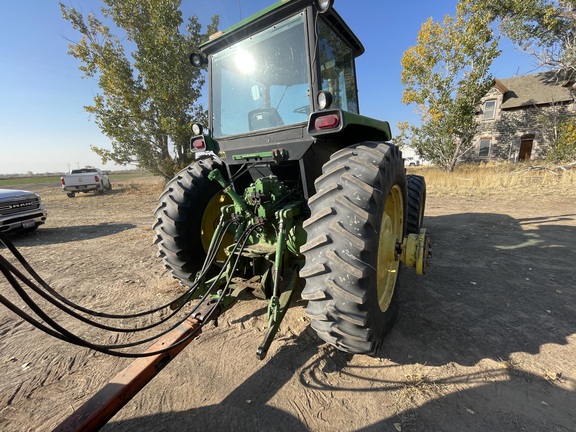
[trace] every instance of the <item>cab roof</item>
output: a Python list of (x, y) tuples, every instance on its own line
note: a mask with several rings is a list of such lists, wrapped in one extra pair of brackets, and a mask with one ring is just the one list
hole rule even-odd
[[(281, 0), (241, 21), (224, 31), (220, 31), (212, 35), (208, 41), (200, 45), (201, 51), (208, 55), (216, 52), (266, 28), (273, 24), (291, 16), (298, 12), (303, 10), (308, 7), (313, 7), (314, 0)], [(326, 20), (341, 36), (352, 48), (356, 58), (365, 52), (362, 44), (334, 8), (332, 8), (322, 15)]]

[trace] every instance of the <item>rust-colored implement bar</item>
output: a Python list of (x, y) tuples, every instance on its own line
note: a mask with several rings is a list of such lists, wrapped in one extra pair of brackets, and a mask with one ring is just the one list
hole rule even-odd
[(201, 333), (201, 322), (194, 318), (190, 318), (168, 333), (145, 351), (148, 352), (158, 351), (183, 339), (196, 331), (196, 336), (164, 353), (152, 356), (138, 358), (125, 369), (118, 374), (97, 393), (58, 426), (54, 430), (54, 432), (98, 431), (147, 384), (187, 345)]

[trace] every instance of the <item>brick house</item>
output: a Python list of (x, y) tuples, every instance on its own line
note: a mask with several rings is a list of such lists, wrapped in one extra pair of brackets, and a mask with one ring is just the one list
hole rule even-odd
[(566, 79), (553, 72), (545, 72), (503, 79), (495, 79), (493, 87), (482, 100), (477, 110), (477, 118), (479, 128), (474, 140), (474, 147), (464, 155), (464, 159), (469, 161), (496, 160), (513, 162), (540, 159), (546, 156), (551, 140), (549, 125), (544, 125), (540, 119), (544, 116), (556, 118), (565, 113), (576, 115), (576, 106), (575, 101), (576, 89), (574, 77)]

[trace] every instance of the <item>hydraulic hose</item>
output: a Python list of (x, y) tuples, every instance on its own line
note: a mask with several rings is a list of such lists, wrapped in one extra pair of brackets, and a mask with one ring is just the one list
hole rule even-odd
[[(48, 326), (45, 325), (23, 311), (0, 294), (0, 302), (17, 315), (32, 325), (50, 335), (59, 339), (76, 345), (90, 348), (96, 351), (115, 356), (136, 358), (155, 355), (167, 352), (175, 346), (186, 343), (198, 333), (196, 331), (177, 343), (158, 351), (141, 353), (130, 353), (117, 351), (117, 349), (133, 347), (149, 342), (173, 330), (184, 321), (192, 317), (211, 294), (233, 256), (236, 255), (235, 268), (243, 250), (252, 232), (261, 225), (257, 224), (246, 227), (240, 236), (225, 264), (212, 284), (195, 307), (174, 325), (168, 329), (153, 336), (130, 343), (105, 345), (99, 344), (94, 344), (83, 339), (61, 326), (46, 314), (28, 295), (15, 278), (14, 274), (26, 282), (28, 286), (48, 300), (47, 296), (41, 294), (41, 290), (34, 289), (34, 284), (30, 281), (9, 263), (5, 258), (0, 255), (0, 270), (22, 299)], [(30, 274), (41, 279), (11, 243), (1, 235), (0, 239), (6, 245), (20, 262), (24, 262), (31, 270)], [(204, 318), (203, 322), (207, 322), (219, 307), (223, 297), (221, 294)], [(210, 266), (209, 261), (213, 261), (215, 254), (214, 250), (209, 250), (204, 267), (205, 273)], [(75, 318), (80, 319), (76, 313), (72, 313), (66, 308), (60, 308)], [(220, 237), (212, 249), (218, 250), (222, 240)], [(222, 291), (225, 294), (229, 288), (230, 277)], [(95, 326), (105, 330), (112, 330), (110, 326)], [(130, 332), (130, 329), (115, 329), (114, 331)], [(49, 287), (50, 292), (56, 292), (42, 280), (43, 284)], [(96, 323), (86, 322), (92, 326)], [(174, 313), (178, 312), (182, 308), (178, 308)], [(222, 230), (222, 237), (226, 230)], [(121, 315), (114, 315), (115, 319)], [(158, 324), (146, 327), (151, 328)], [(143, 329), (133, 330), (138, 331)]]

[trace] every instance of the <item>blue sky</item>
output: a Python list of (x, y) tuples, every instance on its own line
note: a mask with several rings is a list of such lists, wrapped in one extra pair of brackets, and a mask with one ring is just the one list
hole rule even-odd
[[(68, 23), (62, 19), (57, 1), (28, 0), (6, 2), (2, 7), (0, 33), (0, 174), (60, 172), (79, 166), (92, 165), (106, 169), (122, 168), (111, 164), (104, 166), (96, 154), (90, 150), (90, 145), (111, 148), (109, 139), (101, 134), (93, 119), (83, 110), (83, 106), (92, 104), (93, 98), (99, 91), (96, 80), (82, 79), (78, 61), (67, 54), (68, 40), (80, 39)], [(394, 131), (396, 122), (406, 120), (415, 122), (419, 119), (413, 112), (414, 107), (401, 104), (402, 87), (400, 80), (401, 68), (400, 61), (404, 51), (416, 42), (417, 33), (422, 23), (430, 16), (439, 21), (446, 14), (453, 14), (457, 0), (406, 0), (399, 2), (376, 0), (335, 0), (335, 7), (366, 47), (366, 53), (357, 60), (360, 112), (368, 116), (389, 121)], [(220, 15), (220, 28), (224, 29), (271, 4), (275, 0), (183, 0), (183, 16), (197, 15), (203, 24), (207, 24), (213, 14)], [(493, 65), (492, 72), (500, 78), (535, 72), (530, 57), (516, 51), (505, 41), (501, 47), (503, 54)], [(86, 14), (99, 11), (101, 3), (96, 0), (64, 0), (65, 4), (72, 6)]]

